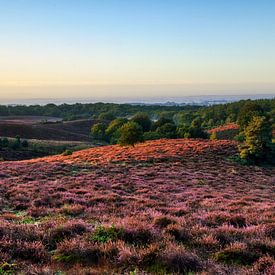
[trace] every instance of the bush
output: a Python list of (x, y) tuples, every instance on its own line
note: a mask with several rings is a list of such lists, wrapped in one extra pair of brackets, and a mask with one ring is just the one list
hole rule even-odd
[(242, 243), (235, 243), (230, 245), (221, 251), (217, 252), (214, 257), (217, 261), (222, 262), (228, 264), (249, 265), (253, 264), (259, 257), (259, 254), (249, 250), (248, 249), (246, 245)]
[(176, 222), (176, 221), (166, 216), (159, 216), (161, 217), (156, 217), (154, 221), (154, 223), (157, 227), (162, 228), (164, 228), (171, 224), (175, 224)]
[(105, 242), (118, 240), (122, 235), (122, 229), (116, 228), (113, 224), (111, 227), (107, 227), (101, 226), (97, 227), (91, 236), (91, 240), (101, 243), (105, 243)]
[(127, 243), (134, 245), (141, 246), (147, 245), (151, 243), (155, 240), (155, 236), (153, 231), (152, 228), (142, 223), (132, 222), (134, 223), (129, 223), (125, 226), (123, 230), (121, 239)]
[(161, 137), (166, 138), (176, 138), (176, 125), (172, 123), (167, 123), (160, 126), (156, 129), (156, 131)]
[(82, 235), (83, 233), (87, 232), (87, 226), (83, 222), (79, 222), (75, 221), (73, 222), (69, 222), (63, 225), (60, 225), (54, 228), (51, 228), (47, 233), (44, 239), (44, 242), (46, 246), (50, 249), (55, 249), (58, 243), (59, 243), (65, 239), (69, 239), (74, 237), (78, 235)]
[(143, 132), (147, 132), (150, 131), (152, 123), (148, 115), (148, 114), (142, 112), (138, 112), (140, 113), (135, 114), (131, 120), (132, 121), (137, 123), (142, 127), (143, 131)]
[(105, 132), (108, 139), (111, 144), (116, 144), (120, 136), (120, 132), (119, 130), (124, 124), (128, 122), (128, 120), (124, 118), (118, 118), (112, 121), (111, 121), (107, 128)]
[(73, 264), (74, 263), (93, 264), (97, 264), (99, 260), (101, 252), (97, 245), (88, 243), (81, 240), (75, 239), (71, 240), (65, 240), (59, 244), (54, 254), (53, 259), (58, 262)]
[(274, 270), (275, 266), (275, 261), (272, 257), (267, 255), (260, 258), (253, 266), (253, 274), (272, 274), (272, 267)]
[(72, 155), (73, 151), (68, 149), (66, 149), (62, 154), (63, 156), (67, 156)]
[(94, 124), (91, 129), (91, 133), (92, 137), (93, 138), (97, 140), (106, 140), (107, 137), (105, 132), (107, 127), (106, 126), (104, 123), (96, 123), (98, 124)]
[(202, 264), (197, 256), (189, 252), (188, 252), (182, 248), (177, 246), (173, 246), (166, 248), (166, 250), (165, 251), (161, 253), (160, 258), (162, 264), (167, 267), (168, 270), (181, 274), (186, 274), (190, 272), (198, 272), (202, 270)]
[(143, 141), (143, 132), (141, 126), (136, 123), (131, 121), (123, 125), (120, 129), (120, 137), (118, 141), (118, 142), (121, 146), (130, 145), (135, 146), (133, 145), (137, 143)]
[(98, 118), (101, 120), (107, 120), (111, 121), (115, 119), (116, 118), (114, 114), (111, 112), (104, 112), (100, 114)]
[(217, 140), (218, 139), (217, 134), (218, 133), (214, 132), (210, 135), (210, 140)]
[(148, 131), (150, 132), (145, 132), (143, 136), (144, 136), (144, 140), (156, 140), (162, 138), (162, 137), (158, 132)]
[(249, 161), (257, 163), (266, 162), (273, 162), (275, 158), (274, 151), (272, 145), (272, 130), (271, 125), (267, 118), (263, 116), (254, 116), (244, 130), (245, 142), (239, 148), (240, 153), (240, 157)]

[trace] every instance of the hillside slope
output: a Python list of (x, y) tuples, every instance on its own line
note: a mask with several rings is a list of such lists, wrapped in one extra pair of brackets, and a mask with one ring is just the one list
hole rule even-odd
[(24, 123), (24, 119), (18, 119), (16, 120), (0, 120), (0, 130), (1, 136), (10, 137), (14, 137), (18, 135), (23, 138), (30, 139), (52, 140), (71, 141), (89, 141), (89, 135), (91, 127), (96, 121), (87, 119), (63, 122), (49, 123), (38, 123), (34, 119), (33, 123), (29, 118), (28, 121)]
[(232, 141), (218, 141), (183, 139), (164, 140), (145, 142), (134, 147), (105, 146), (77, 152), (70, 156), (57, 156), (25, 161), (0, 163), (0, 258), (2, 262), (17, 264), (8, 268), (32, 272), (52, 274), (59, 270), (69, 274), (108, 274), (134, 271), (137, 274), (178, 274), (184, 274), (189, 272), (209, 274), (260, 274), (263, 270), (272, 274), (275, 226), (274, 215), (274, 168), (263, 168), (251, 166), (241, 166), (228, 160), (228, 157), (236, 153), (236, 143)]

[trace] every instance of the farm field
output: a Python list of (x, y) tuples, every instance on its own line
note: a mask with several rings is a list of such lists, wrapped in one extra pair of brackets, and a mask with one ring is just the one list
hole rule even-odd
[(194, 139), (163, 139), (139, 144), (134, 147), (104, 146), (76, 152), (68, 156), (55, 156), (25, 161), (0, 163), (0, 269), (12, 272), (21, 272), (28, 274), (274, 274), (275, 235), (274, 200), (275, 169), (270, 167), (243, 166), (229, 159), (237, 152), (237, 145), (234, 141), (224, 140), (215, 141)]

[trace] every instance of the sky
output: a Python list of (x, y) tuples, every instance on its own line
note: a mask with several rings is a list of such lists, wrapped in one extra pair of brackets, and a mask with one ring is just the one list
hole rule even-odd
[(0, 99), (49, 98), (79, 98), (152, 97), (156, 96), (177, 97), (192, 95), (219, 94), (244, 94), (275, 93), (275, 0), (114, 0), (0, 0)]

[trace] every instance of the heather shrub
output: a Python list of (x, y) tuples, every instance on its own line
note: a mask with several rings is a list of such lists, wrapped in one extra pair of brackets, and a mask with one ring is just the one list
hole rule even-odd
[(275, 268), (275, 259), (268, 255), (260, 258), (255, 262), (252, 269), (252, 273), (255, 274), (274, 274)]
[(177, 222), (169, 217), (165, 216), (159, 216), (161, 217), (157, 217), (154, 219), (154, 223), (157, 227), (162, 228), (164, 228), (171, 224), (175, 224)]
[(259, 258), (259, 254), (253, 251), (249, 250), (247, 246), (243, 243), (233, 243), (222, 250), (218, 252), (214, 255), (215, 260), (228, 264), (249, 265), (253, 263)]
[(240, 215), (233, 215), (235, 216), (230, 216), (228, 220), (229, 224), (233, 225), (235, 227), (245, 227), (246, 225), (246, 218), (244, 216)]
[(275, 257), (275, 242), (270, 241), (267, 239), (265, 240), (253, 240), (248, 243), (248, 246), (251, 251), (256, 251), (263, 254), (268, 254), (271, 256)]
[(0, 264), (2, 264), (10, 261), (11, 260), (11, 256), (8, 254), (4, 252), (0, 252)]
[(266, 236), (271, 238), (274, 239), (275, 239), (275, 223), (269, 223), (271, 224), (266, 224), (265, 227), (265, 234)]
[(61, 213), (67, 215), (72, 216), (76, 216), (81, 215), (84, 211), (85, 207), (79, 204), (75, 204), (71, 205), (65, 204), (60, 210)]
[(218, 228), (214, 231), (214, 235), (215, 237), (220, 243), (223, 246), (227, 245), (231, 243), (238, 242), (242, 242), (245, 238), (243, 231), (242, 231), (239, 229), (232, 226), (226, 225), (225, 225)]
[(58, 226), (54, 228), (50, 228), (46, 233), (45, 237), (43, 241), (45, 244), (49, 249), (55, 249), (58, 243), (64, 240), (65, 239), (70, 239), (78, 235), (82, 235), (84, 233), (88, 231), (86, 224), (80, 221), (72, 221), (62, 225), (58, 225)]
[(129, 266), (136, 265), (136, 264), (138, 261), (138, 254), (135, 248), (131, 246), (127, 246), (125, 243), (121, 242), (122, 243), (118, 243), (118, 247), (119, 251), (118, 252), (118, 263), (124, 266)]
[(27, 212), (31, 217), (36, 218), (48, 216), (51, 212), (51, 209), (44, 207), (30, 207)]
[(216, 227), (221, 225), (227, 222), (230, 218), (229, 214), (221, 211), (217, 211), (219, 212), (212, 212), (205, 216), (203, 221), (205, 224), (206, 225), (212, 227)]
[(78, 263), (89, 264), (97, 264), (99, 260), (101, 253), (99, 247), (95, 244), (88, 243), (78, 239), (74, 239), (70, 240), (65, 240), (62, 242), (58, 244), (57, 248), (54, 253), (53, 257), (53, 261), (54, 260), (58, 262), (70, 264)]
[(5, 239), (0, 240), (0, 252), (9, 254), (12, 258), (24, 260), (41, 263), (39, 262), (45, 262), (48, 260), (49, 256), (42, 243), (38, 241), (34, 242), (18, 241), (5, 238)]
[(218, 240), (212, 235), (205, 235), (195, 240), (195, 242), (194, 242), (199, 249), (200, 249), (201, 253), (203, 249), (208, 252), (211, 251), (215, 251), (219, 249), (220, 248), (220, 244)]
[(190, 272), (197, 272), (202, 270), (202, 264), (198, 257), (196, 255), (186, 251), (185, 249), (179, 246), (171, 245), (168, 247), (159, 255), (160, 261), (169, 271), (181, 274), (186, 274)]
[(159, 254), (160, 248), (158, 244), (151, 244), (139, 250), (139, 261), (141, 266), (147, 266), (147, 267), (153, 264), (155, 264)]
[(42, 239), (42, 235), (43, 233), (40, 228), (34, 225), (26, 225), (22, 224), (22, 225), (5, 222), (6, 223), (0, 223), (0, 239), (3, 238), (9, 238), (14, 240), (23, 241), (27, 241), (31, 242), (38, 241)]
[(122, 240), (123, 240), (127, 243), (136, 245), (141, 246), (147, 245), (151, 243), (155, 238), (151, 228), (147, 227), (142, 224), (137, 225), (131, 224), (131, 225), (125, 228), (124, 229), (122, 235)]
[(177, 242), (186, 243), (192, 241), (192, 236), (189, 230), (180, 226), (181, 225), (172, 224), (167, 227), (166, 232), (167, 232), (174, 237)]
[(117, 240), (122, 237), (123, 231), (123, 230), (112, 225), (112, 226), (109, 227), (99, 226), (95, 229), (91, 236), (91, 240), (96, 241), (94, 242), (104, 243), (109, 241), (113, 241)]

